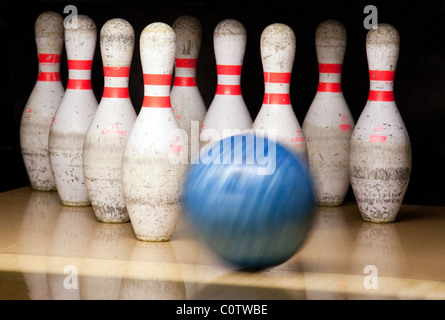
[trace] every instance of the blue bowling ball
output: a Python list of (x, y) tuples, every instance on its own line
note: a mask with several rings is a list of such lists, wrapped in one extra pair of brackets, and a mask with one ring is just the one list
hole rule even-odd
[(250, 134), (241, 134), (226, 138), (212, 145), (206, 152), (202, 152), (190, 167), (186, 175), (182, 196), (183, 212), (195, 234), (218, 256), (227, 262), (242, 269), (262, 269), (278, 265), (286, 261), (296, 253), (304, 242), (311, 227), (315, 206), (315, 198), (312, 179), (304, 161), (279, 144), (261, 136)]

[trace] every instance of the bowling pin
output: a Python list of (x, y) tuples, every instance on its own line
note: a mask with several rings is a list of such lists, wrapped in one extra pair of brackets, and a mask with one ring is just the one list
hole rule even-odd
[(213, 38), (217, 72), (217, 84), (216, 93), (205, 116), (201, 129), (200, 138), (201, 148), (208, 144), (218, 141), (234, 134), (243, 132), (246, 129), (251, 129), (253, 122), (250, 114), (243, 98), (241, 88), (241, 74), (246, 45), (247, 36), (245, 27), (239, 21), (232, 19), (227, 19), (220, 22), (215, 28)]
[(134, 46), (134, 30), (130, 23), (122, 19), (112, 19), (105, 23), (100, 32), (100, 44), (104, 73), (104, 88), (102, 97), (85, 137), (83, 149), (83, 166), (86, 185), (93, 209), (98, 221), (112, 223), (128, 222), (129, 218), (123, 197), (121, 167), (124, 147), (137, 115), (130, 98), (128, 86), (130, 69)]
[(260, 43), (260, 49), (262, 61), (265, 87), (263, 103), (252, 127), (257, 134), (264, 134), (271, 137), (268, 133), (273, 133), (273, 138), (284, 146), (291, 150), (307, 163), (307, 148), (304, 136), (299, 122), (293, 110), (290, 97), (290, 83), (295, 54), (296, 44), (295, 34), (289, 26), (279, 23), (275, 23), (266, 27), (261, 34)]
[[(199, 138), (199, 129), (205, 116), (207, 109), (197, 85), (196, 71), (202, 35), (202, 28), (199, 20), (191, 16), (181, 16), (175, 20), (172, 27), (175, 32), (176, 36), (175, 76), (170, 96), (172, 108), (179, 126), (187, 132), (189, 138), (188, 141), (189, 163), (192, 153), (192, 134)], [(199, 151), (199, 143), (193, 151), (193, 155), (197, 155)], [(191, 131), (192, 123), (195, 123), (194, 132)]]
[(408, 133), (395, 101), (393, 89), (395, 72), (399, 54), (400, 40), (398, 32), (391, 24), (378, 24), (376, 29), (370, 29), (366, 38), (366, 48), (370, 80), (370, 88), (368, 100), (356, 124), (351, 138), (350, 153), (350, 175), (351, 185), (363, 220), (378, 223), (393, 222), (396, 217), (402, 203), (410, 178), (412, 162), (411, 145)]
[(315, 185), (317, 202), (321, 206), (337, 206), (342, 204), (350, 186), (349, 173), (349, 150), (350, 140), (354, 126), (354, 121), (341, 87), (341, 75), (347, 40), (347, 33), (343, 24), (335, 20), (327, 20), (318, 25), (316, 30), (315, 39), (319, 73), (319, 80), (317, 92), (310, 106), (303, 123), (303, 132), (307, 144), (309, 165), (313, 174)]
[(171, 107), (170, 92), (172, 74), (175, 56), (176, 38), (174, 30), (166, 24), (161, 22), (154, 22), (145, 27), (140, 36), (140, 52), (144, 83), (144, 97), (141, 109), (131, 131), (124, 149), (122, 167), (122, 177), (124, 198), (133, 228), (138, 239), (144, 241), (169, 241), (172, 235), (179, 217), (180, 209), (179, 197), (182, 191), (182, 181), (185, 173), (188, 154), (186, 148), (187, 143), (183, 134), (183, 130), (179, 128)]
[(49, 150), (51, 167), (62, 204), (68, 206), (87, 206), (91, 204), (85, 182), (82, 161), (83, 146), (86, 133), (98, 105), (97, 100), (92, 89), (91, 78), (91, 70), (95, 50), (97, 35), (96, 25), (92, 19), (84, 15), (76, 15), (65, 24), (65, 44), (68, 61), (68, 80), (66, 92), (54, 117), (49, 136)]
[(55, 12), (48, 11), (39, 15), (35, 23), (35, 35), (38, 57), (38, 70), (39, 72), (36, 83), (29, 97), (21, 117), (20, 130), (20, 143), (23, 160), (31, 185), (32, 189), (42, 191), (56, 191), (56, 185), (51, 171), (48, 148), (48, 138), (51, 124), (55, 113), (63, 97), (65, 91), (60, 78), (60, 59), (63, 48), (64, 36), (63, 20), (62, 16)]

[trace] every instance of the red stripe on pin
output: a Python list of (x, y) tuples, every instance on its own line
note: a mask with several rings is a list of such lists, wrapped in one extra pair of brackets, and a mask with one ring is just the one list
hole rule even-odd
[(369, 93), (368, 100), (371, 101), (387, 101), (385, 102), (395, 101), (394, 98), (394, 92), (392, 91), (382, 91), (370, 90)]
[(144, 96), (142, 107), (150, 107), (167, 108), (171, 108), (170, 96)]
[(339, 127), (340, 131), (351, 131), (352, 127), (350, 124), (340, 124)]
[(323, 82), (319, 82), (319, 83), (317, 91), (320, 92), (342, 92), (342, 90), (341, 83), (335, 83)]
[(291, 73), (287, 73), (271, 72), (264, 72), (264, 79), (265, 83), (290, 83), (291, 77)]
[(387, 137), (386, 136), (376, 135), (371, 135), (369, 139), (370, 143), (383, 143), (387, 141)]
[(217, 65), (217, 74), (220, 75), (241, 75), (242, 65)]
[(60, 55), (58, 54), (38, 54), (38, 61), (39, 63), (52, 64), (60, 63)]
[(341, 73), (343, 64), (327, 64), (320, 63), (318, 64), (319, 72), (322, 73)]
[(68, 69), (75, 70), (91, 70), (92, 66), (92, 60), (68, 60)]
[(92, 87), (91, 80), (87, 79), (68, 79), (67, 88), (68, 89), (72, 89), (77, 90), (75, 89), (81, 90), (85, 90), (92, 89)]
[(181, 145), (170, 145), (170, 149), (172, 153), (173, 152), (175, 154), (183, 151), (184, 149), (185, 148)]
[(59, 81), (61, 80), (59, 72), (40, 72), (38, 76), (37, 81), (45, 81), (52, 82)]
[(130, 69), (130, 67), (112, 67), (104, 66), (103, 71), (104, 69), (104, 76), (107, 77), (129, 77)]
[(289, 94), (285, 93), (265, 93), (264, 95), (263, 104), (272, 104), (285, 105), (289, 105), (290, 103), (290, 98)]
[(196, 68), (197, 66), (197, 59), (190, 59), (182, 58), (178, 58), (176, 59), (175, 60), (175, 64), (177, 68)]
[(225, 85), (219, 84), (217, 85), (216, 94), (219, 95), (241, 95), (241, 89), (240, 85)]
[(192, 77), (175, 77), (174, 82), (174, 86), (194, 87), (198, 86), (197, 85), (196, 78)]
[(395, 73), (395, 71), (388, 71), (374, 70), (370, 70), (369, 73), (370, 80), (375, 81), (394, 81)]
[(166, 85), (170, 86), (171, 82), (171, 74), (145, 74), (143, 75), (144, 85), (162, 85), (166, 86)]
[(129, 91), (128, 87), (104, 87), (104, 89), (102, 97), (107, 98), (129, 98)]

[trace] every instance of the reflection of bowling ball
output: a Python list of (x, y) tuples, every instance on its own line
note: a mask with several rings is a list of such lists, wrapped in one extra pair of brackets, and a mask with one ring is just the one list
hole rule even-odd
[(202, 239), (214, 253), (226, 261), (245, 269), (258, 269), (270, 267), (284, 262), (292, 256), (303, 244), (311, 225), (315, 205), (313, 184), (306, 165), (302, 160), (280, 145), (266, 138), (250, 134), (243, 134), (226, 138), (215, 144), (201, 154), (199, 163), (191, 166), (186, 176), (182, 198), (184, 213), (196, 235)]
[[(269, 271), (266, 276), (261, 273), (252, 273), (235, 272), (224, 274), (205, 284), (191, 299), (197, 300), (307, 300), (304, 277), (301, 283), (298, 280), (292, 288), (263, 286), (264, 283), (260, 280), (272, 275)], [(276, 274), (278, 282), (284, 278)]]

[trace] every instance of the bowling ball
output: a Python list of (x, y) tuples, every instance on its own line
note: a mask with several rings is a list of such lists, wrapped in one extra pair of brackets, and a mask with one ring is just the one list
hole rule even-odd
[(196, 236), (200, 239), (218, 256), (227, 262), (242, 269), (262, 269), (278, 265), (286, 261), (297, 252), (304, 242), (312, 223), (315, 204), (315, 197), (312, 179), (308, 168), (304, 161), (283, 146), (269, 139), (253, 134), (241, 134), (226, 138), (212, 145), (210, 149), (201, 153), (199, 159), (193, 161), (186, 175), (182, 196), (183, 213)]

